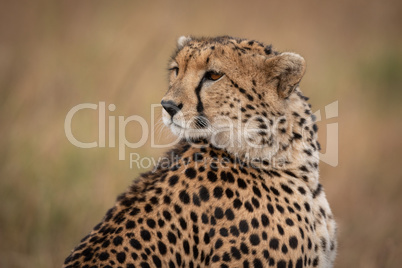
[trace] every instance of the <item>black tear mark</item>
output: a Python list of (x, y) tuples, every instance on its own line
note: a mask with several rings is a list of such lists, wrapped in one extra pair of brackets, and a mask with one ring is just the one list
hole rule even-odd
[(195, 93), (197, 97), (198, 102), (197, 105), (197, 112), (201, 114), (203, 113), (204, 109), (200, 94), (203, 84), (203, 79), (201, 79), (200, 83), (198, 85), (195, 90)]

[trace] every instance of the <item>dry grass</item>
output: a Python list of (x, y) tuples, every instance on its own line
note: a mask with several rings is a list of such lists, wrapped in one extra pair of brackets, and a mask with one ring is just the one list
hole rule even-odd
[[(301, 89), (309, 96), (315, 109), (322, 109), (334, 100), (339, 100), (339, 117), (321, 123), (321, 137), (325, 137), (325, 123), (338, 122), (340, 131), (339, 166), (321, 165), (322, 180), (339, 225), (339, 254), (335, 267), (399, 267), (402, 260), (401, 204), (402, 174), (400, 164), (402, 145), (401, 139), (402, 37), (399, 30), (402, 25), (401, 4), (396, 1), (338, 1), (334, 4), (311, 1), (289, 4), (258, 1), (246, 4), (239, 1), (205, 1), (198, 3), (162, 1), (154, 2), (116, 2), (26, 1), (20, 4), (15, 1), (2, 4), (0, 11), (0, 197), (0, 267), (58, 267), (72, 248), (101, 218), (107, 209), (140, 171), (129, 167), (128, 161), (119, 161), (117, 148), (78, 149), (65, 138), (63, 123), (68, 110), (79, 103), (103, 101), (116, 104), (117, 110), (107, 115), (126, 116), (137, 114), (150, 119), (150, 103), (158, 103), (166, 88), (164, 68), (178, 36), (183, 34), (204, 35), (226, 34), (257, 39), (269, 43), (282, 50), (294, 50), (303, 55), (308, 63), (308, 70)], [(97, 138), (96, 113), (87, 112), (84, 116), (74, 121), (73, 130), (81, 139), (89, 141)], [(151, 149), (149, 142), (135, 152), (145, 156), (158, 156), (162, 150)], [(134, 141), (139, 134), (132, 126), (126, 134)]]

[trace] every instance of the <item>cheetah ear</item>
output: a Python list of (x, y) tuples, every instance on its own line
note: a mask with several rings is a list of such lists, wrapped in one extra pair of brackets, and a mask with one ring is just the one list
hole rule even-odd
[(277, 56), (267, 59), (266, 63), (268, 74), (271, 79), (278, 79), (278, 84), (277, 88), (279, 97), (286, 98), (293, 92), (293, 90), (297, 87), (303, 76), (306, 68), (306, 64), (304, 58), (297, 54), (289, 52), (285, 52)]
[(178, 49), (182, 49), (186, 44), (192, 40), (190, 36), (180, 36), (177, 41), (177, 45)]

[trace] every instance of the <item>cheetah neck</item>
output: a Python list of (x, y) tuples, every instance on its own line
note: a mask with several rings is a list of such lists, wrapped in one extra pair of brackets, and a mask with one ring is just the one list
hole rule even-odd
[(264, 163), (263, 167), (278, 170), (288, 170), (295, 174), (297, 174), (301, 177), (306, 176), (310, 178), (314, 181), (318, 181), (319, 144), (317, 140), (317, 127), (315, 124), (315, 119), (311, 112), (310, 105), (306, 102), (308, 98), (302, 95), (299, 89), (297, 89), (287, 100), (287, 104), (290, 109), (283, 114), (279, 114), (271, 113), (271, 118), (267, 118), (272, 122), (269, 140), (272, 142), (264, 145), (262, 143), (260, 148), (242, 147), (236, 146), (224, 148), (230, 154), (240, 158), (243, 162)]

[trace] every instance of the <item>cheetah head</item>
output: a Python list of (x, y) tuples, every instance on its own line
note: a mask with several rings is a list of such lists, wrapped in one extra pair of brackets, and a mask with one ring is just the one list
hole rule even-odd
[(278, 137), (292, 132), (292, 122), (289, 122), (289, 106), (298, 90), (298, 85), (305, 71), (305, 60), (296, 53), (279, 53), (272, 50), (271, 46), (265, 46), (260, 42), (224, 36), (213, 38), (202, 38), (182, 37), (178, 39), (177, 52), (172, 56), (169, 66), (169, 88), (162, 100), (163, 112), (162, 118), (165, 125), (175, 134), (187, 140), (202, 138), (209, 140), (213, 145), (223, 148), (232, 153), (254, 157), (266, 156), (269, 152), (272, 156), (288, 141), (290, 137)]

